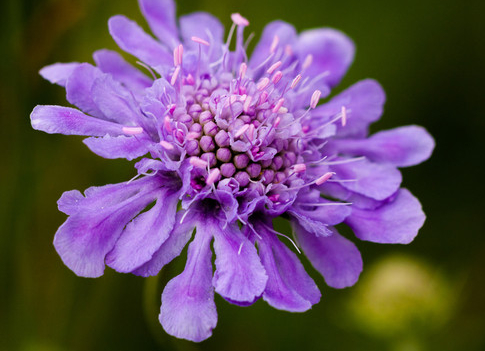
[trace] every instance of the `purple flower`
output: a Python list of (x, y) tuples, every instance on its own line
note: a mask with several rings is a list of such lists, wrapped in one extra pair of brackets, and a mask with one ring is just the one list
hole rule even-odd
[[(278, 20), (267, 25), (252, 55), (248, 58), (243, 32), (249, 22), (239, 14), (232, 14), (233, 24), (226, 39), (221, 23), (209, 14), (200, 12), (181, 17), (177, 25), (173, 0), (139, 0), (141, 9), (157, 39), (148, 35), (135, 23), (121, 15), (109, 19), (109, 32), (120, 47), (142, 62), (140, 70), (129, 64), (116, 52), (101, 50), (94, 53), (95, 66), (88, 63), (59, 63), (43, 68), (40, 73), (47, 80), (65, 87), (68, 101), (80, 109), (56, 106), (37, 106), (31, 114), (33, 128), (47, 132), (88, 136), (83, 142), (101, 157), (134, 159), (147, 155), (136, 163), (137, 178), (124, 183), (90, 188), (83, 194), (75, 190), (64, 193), (57, 203), (68, 218), (55, 234), (54, 245), (64, 263), (79, 276), (97, 277), (102, 275), (106, 264), (116, 271), (144, 276), (157, 275), (162, 267), (178, 256), (192, 237), (184, 271), (169, 282), (163, 291), (160, 321), (165, 330), (176, 337), (200, 342), (210, 336), (217, 321), (214, 291), (231, 303), (246, 306), (261, 298), (275, 308), (295, 312), (305, 311), (320, 300), (321, 294), (315, 283), (305, 271), (295, 251), (302, 251), (331, 288), (345, 288), (356, 282), (362, 269), (361, 255), (355, 245), (336, 231), (335, 224), (346, 223), (359, 239), (382, 243), (410, 243), (426, 219), (419, 202), (408, 190), (400, 188), (401, 174), (397, 168), (418, 164), (430, 156), (435, 142), (422, 127), (408, 126), (368, 135), (368, 126), (380, 118), (386, 96), (376, 80), (364, 80), (317, 106), (339, 82), (354, 59), (354, 44), (343, 33), (332, 29), (315, 29), (298, 34), (290, 24)], [(289, 220), (294, 230), (294, 240), (272, 228), (272, 220), (278, 216)], [(215, 273), (212, 269), (212, 244), (215, 255)], [(228, 50), (235, 39), (235, 51)]]

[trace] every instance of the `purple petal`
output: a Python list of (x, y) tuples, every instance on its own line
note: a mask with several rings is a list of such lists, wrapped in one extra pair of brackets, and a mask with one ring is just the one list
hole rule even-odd
[(189, 246), (186, 265), (184, 271), (168, 283), (163, 291), (162, 298), (161, 312), (159, 318), (162, 325), (167, 333), (176, 337), (198, 342), (202, 341), (210, 337), (217, 323), (217, 313), (214, 301), (214, 289), (212, 285), (212, 271), (210, 242), (213, 236), (204, 225), (199, 225), (194, 240)]
[(123, 50), (137, 57), (147, 64), (151, 66), (168, 65), (172, 65), (172, 56), (162, 47), (163, 46), (147, 34), (136, 23), (121, 15), (116, 15), (118, 16), (111, 17), (108, 23), (110, 33), (113, 38), (120, 47)]
[(323, 123), (328, 121), (341, 112), (343, 105), (348, 110), (347, 115), (347, 124), (342, 128), (341, 123), (337, 123), (338, 131), (338, 136), (343, 138), (348, 136), (357, 137), (365, 137), (368, 133), (368, 128), (370, 124), (378, 120), (382, 114), (385, 101), (385, 94), (379, 83), (371, 79), (367, 79), (356, 83), (346, 90), (333, 98), (329, 102), (317, 107), (312, 113), (313, 120), (312, 127), (316, 128)]
[(424, 161), (430, 157), (435, 145), (434, 140), (425, 129), (419, 126), (404, 126), (394, 129), (380, 132), (373, 135), (367, 139), (345, 139), (335, 140), (332, 144), (340, 153), (357, 156), (363, 155), (375, 162), (389, 163), (398, 167), (405, 167), (415, 165)]
[(134, 270), (150, 260), (154, 254), (167, 239), (174, 225), (178, 200), (178, 193), (168, 189), (164, 189), (157, 197), (156, 204), (149, 210), (139, 215), (128, 224), (113, 248), (106, 257), (106, 264), (117, 271), (125, 273), (130, 272)]
[(149, 261), (139, 267), (132, 272), (133, 274), (145, 277), (157, 275), (163, 267), (179, 255), (189, 240), (196, 225), (195, 218), (190, 218), (189, 214), (181, 224), (180, 222), (186, 211), (178, 211), (176, 217), (174, 227), (168, 238), (161, 245)]
[(72, 73), (80, 64), (76, 62), (70, 63), (58, 63), (47, 66), (41, 69), (39, 72), (42, 77), (47, 80), (54, 84), (57, 84), (61, 86), (65, 87), (67, 79)]
[(283, 48), (287, 45), (294, 46), (298, 37), (295, 28), (291, 25), (282, 21), (273, 21), (265, 26), (260, 40), (256, 46), (252, 54), (249, 62), (249, 66), (254, 69), (266, 60), (270, 54), (270, 49), (275, 36), (277, 36), (279, 40), (279, 46)]
[(217, 293), (226, 299), (237, 302), (251, 303), (261, 296), (266, 285), (267, 277), (259, 258), (255, 247), (240, 231), (236, 225), (228, 225), (223, 229), (214, 220), (209, 227), (214, 237), (214, 249), (216, 256), (215, 263), (216, 269), (213, 279), (213, 284)]
[(345, 221), (353, 230), (355, 234), (359, 239), (380, 243), (395, 243), (406, 244), (412, 241), (425, 221), (425, 215), (418, 200), (406, 189), (400, 189), (396, 198), (392, 201), (375, 210), (368, 211), (363, 209), (353, 208), (352, 213)]
[(200, 44), (195, 43), (191, 39), (193, 36), (198, 37), (210, 43), (210, 46), (201, 45), (201, 48), (204, 56), (209, 58), (213, 61), (217, 60), (222, 55), (222, 51), (224, 28), (218, 19), (210, 14), (203, 12), (193, 13), (180, 17), (179, 21), (180, 25), (180, 30), (184, 43), (187, 48), (196, 49)]
[(363, 264), (360, 252), (354, 244), (339, 234), (336, 229), (332, 228), (332, 235), (324, 237), (318, 237), (304, 230), (304, 228), (298, 225), (294, 225), (296, 236), (305, 254), (312, 264), (322, 275), (329, 286), (336, 288), (344, 288), (354, 285), (358, 279), (363, 267)]
[(86, 63), (82, 63), (74, 70), (68, 78), (66, 84), (66, 96), (68, 101), (82, 110), (86, 113), (104, 119), (104, 115), (94, 101), (93, 96), (92, 87), (96, 79), (102, 76), (103, 74), (98, 68)]
[(152, 31), (160, 40), (172, 49), (179, 43), (175, 17), (176, 9), (175, 4), (173, 0), (139, 0), (140, 8)]
[(101, 138), (93, 137), (82, 140), (89, 148), (93, 152), (102, 157), (109, 159), (124, 158), (130, 161), (146, 154), (150, 151), (149, 145), (151, 141), (142, 140), (140, 136), (120, 136), (112, 137), (108, 135)]
[(322, 221), (317, 217), (306, 214), (310, 211), (301, 211), (301, 210), (293, 208), (287, 211), (292, 217), (292, 222), (296, 221), (309, 232), (317, 236), (326, 236), (331, 235), (331, 231), (328, 228), (328, 224)]
[(59, 208), (71, 214), (66, 221), (58, 230), (54, 239), (54, 245), (63, 262), (77, 275), (87, 277), (97, 277), (103, 274), (105, 265), (104, 260), (108, 252), (112, 250), (126, 224), (150, 203), (154, 200), (153, 190), (160, 185), (155, 179), (142, 179), (130, 184), (124, 183), (89, 189), (85, 192), (85, 197), (81, 198), (75, 193), (71, 192), (59, 200)]
[(134, 67), (125, 61), (121, 55), (114, 51), (103, 49), (95, 52), (93, 55), (94, 60), (101, 71), (110, 74), (118, 81), (125, 85), (129, 89), (135, 92), (150, 87), (152, 83), (152, 79), (151, 79)]
[(40, 105), (35, 107), (31, 115), (31, 122), (34, 129), (43, 131), (50, 134), (58, 133), (68, 135), (103, 136), (107, 134), (114, 136), (122, 134), (122, 126), (115, 123), (88, 116), (77, 110), (72, 108), (57, 106), (44, 106)]
[(318, 303), (321, 296), (320, 292), (314, 282), (305, 271), (303, 266), (294, 253), (278, 240), (274, 234), (261, 225), (257, 225), (256, 230), (262, 239), (258, 240), (259, 254), (264, 267), (268, 276), (268, 280), (263, 295), (263, 299), (269, 303), (272, 307), (293, 312), (302, 312), (310, 309), (312, 305)]
[(357, 180), (339, 183), (341, 186), (356, 193), (378, 200), (383, 200), (395, 193), (401, 184), (402, 178), (400, 171), (391, 165), (374, 163), (370, 162), (365, 159), (344, 164), (333, 165), (328, 168), (332, 171), (337, 173), (334, 179), (347, 180)]
[(322, 28), (302, 32), (298, 38), (297, 51), (300, 62), (303, 62), (309, 54), (313, 56), (312, 64), (305, 70), (306, 76), (315, 77), (326, 72), (326, 74), (321, 82), (327, 85), (334, 86), (338, 84), (353, 61), (355, 50), (353, 42), (346, 35), (339, 31), (327, 28)]

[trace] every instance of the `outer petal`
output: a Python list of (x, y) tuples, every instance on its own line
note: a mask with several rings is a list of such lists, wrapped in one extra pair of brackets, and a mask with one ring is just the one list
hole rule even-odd
[(375, 162), (389, 163), (398, 167), (405, 167), (415, 165), (424, 161), (430, 157), (435, 145), (434, 140), (425, 129), (419, 126), (405, 126), (377, 133), (366, 139), (345, 139), (335, 140), (332, 144), (340, 153), (358, 156), (363, 155)]
[(93, 152), (100, 156), (108, 159), (123, 158), (128, 160), (132, 160), (147, 154), (150, 150), (149, 146), (152, 142), (149, 140), (144, 140), (138, 136), (124, 136), (122, 135), (114, 137), (107, 135), (99, 139), (95, 137), (84, 139), (84, 142), (89, 148)]
[(337, 173), (335, 179), (347, 180), (351, 180), (355, 179), (356, 181), (341, 182), (341, 186), (352, 191), (377, 200), (384, 200), (396, 192), (400, 185), (402, 180), (401, 172), (391, 165), (373, 163), (364, 159), (359, 161), (331, 166), (330, 170)]
[(315, 77), (325, 72), (328, 72), (321, 81), (325, 84), (331, 86), (337, 85), (346, 72), (353, 60), (355, 51), (354, 44), (346, 35), (339, 31), (327, 28), (322, 28), (318, 29), (310, 30), (301, 33), (298, 39), (297, 50), (300, 62), (304, 62), (305, 58), (309, 55), (313, 56), (312, 64), (306, 69), (306, 74), (311, 77)]
[(269, 303), (272, 307), (293, 312), (302, 312), (310, 309), (312, 305), (319, 302), (321, 296), (320, 292), (314, 282), (305, 271), (304, 268), (294, 253), (290, 250), (276, 238), (275, 234), (269, 231), (259, 224), (256, 229), (262, 239), (258, 240), (259, 252), (263, 265), (268, 275), (268, 279), (265, 291), (262, 298)]
[(347, 122), (343, 128), (340, 123), (337, 123), (339, 137), (345, 137), (349, 136), (356, 137), (365, 137), (368, 133), (368, 126), (379, 119), (382, 114), (385, 101), (385, 94), (379, 83), (371, 79), (367, 79), (358, 82), (326, 103), (316, 108), (312, 113), (313, 120), (312, 127), (316, 128), (323, 123), (328, 121), (341, 112), (343, 105), (348, 110), (347, 115)]
[(76, 62), (69, 63), (58, 63), (47, 66), (41, 69), (39, 72), (42, 77), (47, 80), (54, 84), (57, 84), (64, 87), (68, 78), (72, 73), (80, 64)]
[(152, 31), (160, 40), (172, 49), (179, 43), (178, 39), (175, 14), (176, 10), (175, 4), (173, 0), (139, 0), (140, 8)]
[(183, 272), (168, 283), (163, 291), (161, 311), (159, 319), (166, 332), (176, 337), (198, 342), (202, 341), (210, 337), (217, 323), (217, 314), (214, 299), (214, 289), (212, 285), (212, 271), (210, 241), (212, 237), (203, 224), (197, 227), (197, 233), (194, 240), (189, 246), (186, 266)]
[(297, 35), (295, 28), (291, 25), (282, 21), (274, 21), (266, 25), (260, 40), (256, 46), (250, 58), (249, 65), (253, 69), (258, 66), (266, 60), (270, 54), (270, 48), (275, 36), (277, 36), (279, 40), (279, 46), (283, 48), (287, 45), (293, 46), (296, 43)]
[(315, 268), (320, 272), (329, 286), (336, 288), (343, 288), (354, 285), (358, 279), (363, 267), (362, 259), (359, 251), (353, 243), (342, 236), (333, 228), (332, 235), (325, 237), (318, 237), (304, 230), (304, 228), (298, 225), (294, 225), (295, 231), (298, 241), (307, 257)]
[(351, 227), (358, 238), (369, 241), (380, 243), (395, 243), (406, 244), (412, 241), (425, 221), (425, 215), (418, 200), (406, 189), (401, 189), (394, 201), (390, 202), (375, 210), (370, 211), (354, 208), (351, 215), (346, 219), (346, 223)]
[(214, 249), (216, 256), (215, 264), (216, 270), (213, 279), (213, 284), (217, 293), (232, 302), (251, 303), (261, 296), (266, 285), (267, 277), (254, 246), (239, 230), (236, 225), (229, 225), (223, 229), (214, 220), (209, 227), (214, 236)]
[(146, 63), (151, 66), (157, 66), (165, 64), (170, 65), (172, 64), (172, 57), (157, 41), (143, 31), (144, 30), (134, 22), (123, 16), (118, 15), (111, 18), (108, 23), (110, 33), (113, 38), (120, 47), (123, 50), (137, 57)]
[(59, 228), (55, 236), (54, 245), (64, 263), (79, 276), (90, 277), (97, 277), (102, 275), (104, 270), (104, 259), (108, 252), (112, 250), (126, 224), (150, 203), (154, 199), (153, 190), (159, 185), (155, 179), (143, 180), (129, 184), (124, 183), (96, 188), (87, 189), (85, 198), (79, 198), (74, 201), (72, 196), (64, 197), (60, 199), (59, 207), (71, 214), (64, 224)]
[(93, 55), (94, 60), (99, 68), (105, 73), (111, 74), (115, 79), (125, 85), (129, 89), (135, 92), (146, 88), (150, 87), (152, 83), (152, 79), (151, 79), (134, 67), (125, 61), (121, 55), (114, 51), (103, 49), (95, 52)]
[(164, 189), (157, 197), (156, 204), (148, 211), (141, 214), (128, 224), (113, 249), (106, 257), (106, 262), (111, 268), (124, 273), (130, 272), (139, 267), (151, 259), (153, 255), (167, 239), (174, 226), (178, 199), (178, 193), (169, 189)]
[(167, 240), (163, 242), (156, 252), (153, 254), (151, 259), (147, 262), (133, 271), (133, 274), (145, 277), (157, 275), (163, 267), (179, 255), (189, 240), (196, 225), (194, 218), (185, 218), (181, 224), (180, 222), (186, 211), (178, 211), (175, 221), (175, 225)]
[(122, 126), (118, 124), (88, 116), (77, 110), (72, 108), (57, 106), (36, 106), (31, 114), (31, 122), (34, 129), (43, 131), (52, 134), (57, 133), (69, 135), (103, 136), (107, 134), (114, 136), (122, 134)]

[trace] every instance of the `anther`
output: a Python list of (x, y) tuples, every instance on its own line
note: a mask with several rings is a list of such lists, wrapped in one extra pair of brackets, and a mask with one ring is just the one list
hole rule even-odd
[(336, 172), (327, 172), (316, 180), (315, 183), (316, 185), (320, 185), (324, 183), (332, 177), (335, 173)]
[(285, 100), (286, 99), (282, 98), (281, 99), (280, 98), (274, 107), (272, 111), (273, 113), (277, 113), (282, 106)]
[(249, 21), (238, 13), (234, 13), (230, 15), (233, 22), (237, 25), (242, 26), (247, 26), (249, 25)]
[(174, 148), (174, 146), (170, 143), (164, 140), (161, 140), (159, 144), (165, 149), (168, 150), (173, 150)]
[(310, 103), (310, 107), (313, 109), (315, 108), (319, 101), (320, 100), (321, 92), (320, 90), (315, 90), (313, 94), (312, 95)]
[(275, 120), (274, 124), (273, 122), (273, 127), (276, 128), (277, 128), (281, 121), (280, 117), (277, 117)]
[(305, 59), (302, 65), (302, 69), (304, 70), (306, 69), (312, 64), (313, 60), (313, 56), (312, 54), (308, 54)]
[(280, 71), (278, 71), (273, 75), (272, 80), (272, 82), (275, 84), (277, 84), (281, 79), (283, 75), (284, 74)]
[(259, 81), (257, 85), (257, 89), (261, 91), (262, 90), (266, 88), (270, 82), (270, 80), (266, 77), (263, 78)]
[(200, 44), (207, 46), (210, 46), (210, 43), (207, 41), (199, 37), (193, 36), (191, 38), (192, 41), (197, 43)]
[(287, 44), (285, 47), (285, 54), (288, 56), (292, 56), (293, 54), (293, 50), (291, 46), (292, 45)]
[(171, 128), (170, 118), (169, 116), (165, 116), (164, 121), (164, 127), (167, 132), (170, 133), (172, 132), (172, 126)]
[(290, 86), (291, 89), (294, 89), (297, 84), (298, 84), (302, 77), (299, 73), (293, 80)]
[(206, 184), (208, 185), (212, 185), (213, 183), (217, 181), (220, 176), (220, 170), (216, 168), (211, 170), (206, 180)]
[(137, 135), (143, 133), (143, 131), (144, 131), (142, 127), (123, 127), (122, 130), (124, 134), (129, 135)]
[(306, 169), (306, 165), (304, 164), (295, 164), (293, 167), (294, 172), (296, 173), (300, 173), (305, 171)]
[(186, 136), (187, 140), (192, 140), (196, 139), (200, 137), (200, 133), (198, 132), (188, 132)]
[(282, 62), (280, 61), (279, 61), (275, 63), (267, 70), (268, 75), (269, 74), (271, 74), (277, 69), (281, 66)]
[(243, 62), (244, 63), (241, 63), (239, 71), (239, 76), (241, 80), (244, 79), (247, 69), (247, 64)]
[(184, 49), (182, 44), (181, 43), (178, 47), (179, 51), (178, 49), (178, 59), (179, 65), (182, 65), (183, 59), (183, 53)]
[(250, 125), (246, 124), (244, 125), (240, 128), (239, 129), (235, 134), (234, 137), (237, 138), (244, 134), (247, 130), (250, 127), (248, 126)]
[(193, 157), (190, 158), (189, 163), (195, 167), (202, 169), (206, 169), (207, 167), (207, 162), (203, 160), (198, 157), (193, 156)]
[(176, 81), (180, 71), (180, 66), (177, 66), (171, 78), (171, 82), (170, 82), (172, 86), (174, 85)]
[(347, 113), (346, 108), (347, 107), (343, 106), (341, 108), (341, 113), (342, 117), (341, 122), (342, 127), (344, 127), (346, 125), (347, 119)]
[(247, 97), (243, 105), (243, 110), (246, 114), (249, 110), (252, 99), (252, 96), (247, 96)]
[(276, 34), (273, 39), (272, 43), (270, 47), (270, 53), (274, 53), (279, 43), (279, 38)]

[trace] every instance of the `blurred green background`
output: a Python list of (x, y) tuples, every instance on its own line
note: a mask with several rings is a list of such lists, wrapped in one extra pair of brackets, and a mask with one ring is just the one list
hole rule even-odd
[(53, 234), (66, 217), (57, 210), (56, 202), (63, 191), (125, 181), (134, 175), (132, 164), (121, 160), (104, 160), (91, 153), (81, 142), (81, 138), (45, 134), (31, 129), (29, 115), (36, 103), (66, 105), (63, 89), (43, 81), (37, 72), (42, 67), (53, 62), (92, 61), (91, 53), (100, 48), (117, 49), (108, 34), (106, 22), (111, 15), (122, 13), (136, 20), (146, 28), (135, 0), (2, 0), (0, 4), (1, 67), (0, 76), (0, 148), (4, 162), (0, 174), (0, 350), (43, 351), (72, 350), (351, 350), (485, 350), (485, 256), (483, 136), (485, 123), (484, 90), (485, 36), (484, 1), (434, 0), (388, 1), (382, 0), (297, 0), (244, 0), (224, 2), (217, 0), (184, 0), (178, 2), (178, 14), (200, 10), (212, 12), (229, 27), (229, 13), (240, 12), (251, 20), (250, 30), (259, 35), (265, 23), (275, 19), (283, 19), (294, 24), (298, 30), (322, 26), (335, 27), (347, 33), (358, 45), (355, 62), (338, 91), (360, 79), (371, 77), (381, 82), (388, 95), (384, 118), (373, 127), (377, 130), (408, 124), (424, 125), (436, 137), (437, 147), (431, 160), (420, 166), (404, 170), (404, 184), (421, 200), (428, 219), (415, 241), (405, 247), (357, 242), (366, 266), (360, 280), (352, 289), (336, 290), (326, 287), (322, 278), (304, 261), (323, 293), (322, 302), (305, 314), (293, 314), (272, 309), (261, 300), (248, 309), (234, 306), (216, 297), (220, 320), (212, 338), (200, 344), (178, 341), (166, 335), (158, 322), (161, 286), (183, 268), (183, 257), (157, 277), (148, 279), (108, 272), (100, 279), (78, 278), (63, 265), (52, 245)]

